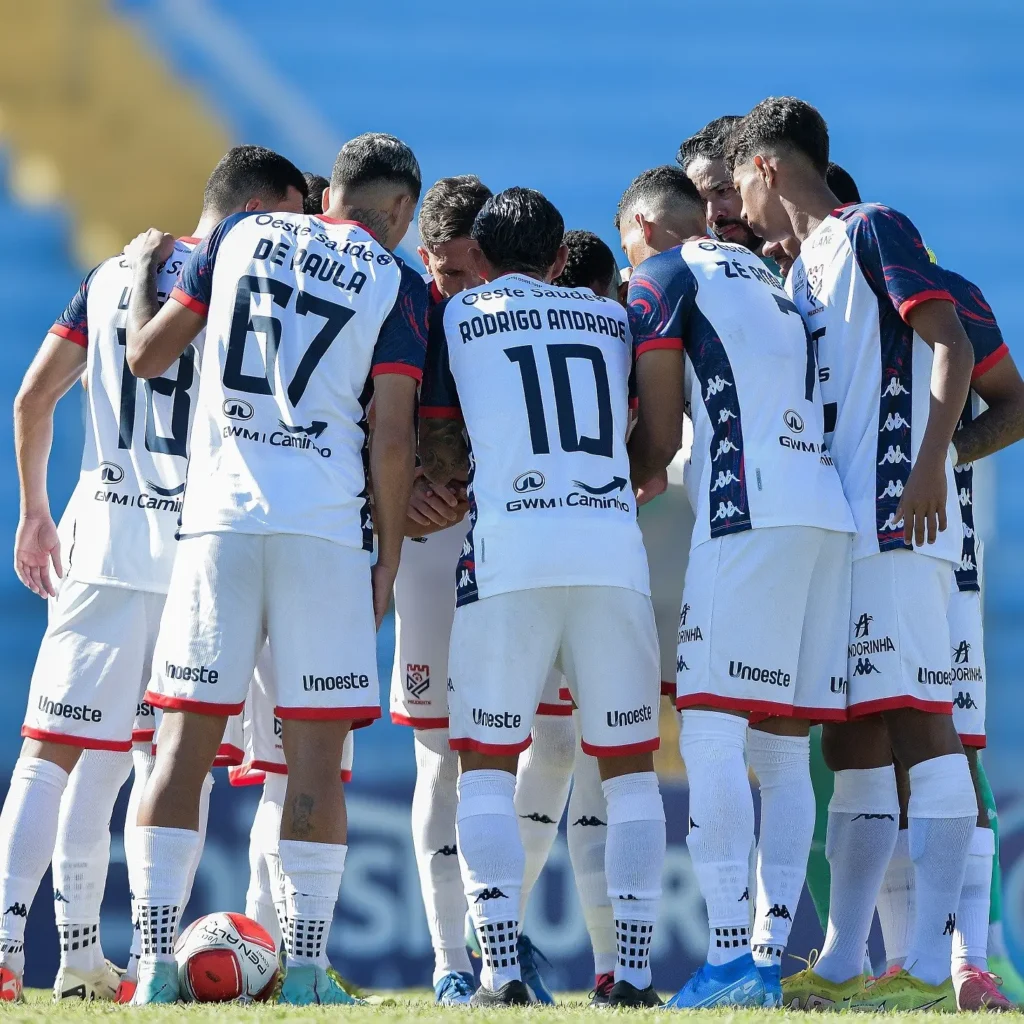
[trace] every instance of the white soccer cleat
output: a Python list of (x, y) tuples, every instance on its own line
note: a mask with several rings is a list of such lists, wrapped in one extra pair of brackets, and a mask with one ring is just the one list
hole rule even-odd
[(84, 1000), (114, 1001), (117, 993), (118, 987), (125, 972), (106, 959), (101, 967), (91, 972), (79, 971), (63, 965), (60, 969), (54, 984), (53, 995), (55, 1001), (78, 998)]

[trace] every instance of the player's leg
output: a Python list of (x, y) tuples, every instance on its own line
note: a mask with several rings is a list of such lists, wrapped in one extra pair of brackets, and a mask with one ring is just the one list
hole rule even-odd
[(652, 757), (659, 744), (658, 725), (660, 682), (657, 636), (652, 606), (647, 596), (622, 587), (571, 587), (570, 605), (560, 656), (571, 691), (580, 711), (582, 750), (598, 759), (608, 822), (605, 847), (605, 874), (616, 939), (615, 982), (607, 999), (611, 1006), (641, 1007), (661, 1005), (651, 978), (650, 952), (660, 900), (666, 839), (664, 810)]
[(828, 816), (828, 806), (834, 790), (834, 774), (825, 763), (822, 753), (821, 726), (811, 728), (809, 735), (810, 772), (815, 801), (815, 821), (808, 863), (806, 885), (823, 933), (826, 929), (829, 909), (830, 869), (825, 853), (825, 845)]
[(534, 1001), (522, 980), (518, 959), (519, 909), (525, 857), (515, 807), (515, 774), (520, 753), (530, 744), (530, 731), (548, 672), (555, 659), (568, 601), (565, 587), (507, 592), (469, 603), (456, 609), (449, 659), (449, 698), (451, 745), (460, 755), (461, 775), (458, 782), (457, 843), (467, 902), (482, 953), (481, 985), (473, 997), (473, 1005), (514, 1005)]

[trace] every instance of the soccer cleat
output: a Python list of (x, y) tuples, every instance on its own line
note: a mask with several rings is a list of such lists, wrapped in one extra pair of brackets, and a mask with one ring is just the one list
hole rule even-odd
[(641, 1008), (657, 1007), (664, 1004), (655, 990), (653, 984), (642, 990), (638, 989), (627, 981), (620, 981), (615, 983), (610, 992), (607, 1005), (610, 1007)]
[(957, 969), (954, 979), (958, 1008), (962, 1011), (985, 1011), (1004, 1012), (1015, 1011), (1018, 1007), (999, 989), (1003, 980), (996, 975), (972, 965), (962, 965)]
[(555, 1001), (551, 992), (544, 981), (539, 969), (538, 958), (546, 963), (550, 963), (545, 956), (540, 952), (527, 935), (521, 933), (518, 940), (518, 956), (522, 979), (533, 993), (538, 1003), (548, 1005), (553, 1005)]
[(328, 972), (325, 968), (317, 964), (288, 967), (278, 999), (278, 1004), (299, 1006), (316, 1005), (360, 1005), (364, 1001), (352, 997)]
[(0, 1002), (19, 1002), (23, 1000), (22, 979), (21, 975), (4, 966), (0, 965)]
[(123, 1005), (131, 1002), (137, 987), (137, 982), (126, 976), (120, 979), (115, 997), (115, 1002)]
[(115, 1001), (125, 972), (105, 959), (103, 965), (94, 971), (86, 972), (77, 971), (66, 966), (61, 966), (54, 984), (53, 997), (55, 1001), (76, 998), (88, 1000)]
[(434, 987), (435, 1005), (468, 1005), (475, 989), (475, 979), (471, 973), (451, 971), (438, 980)]
[(609, 971), (596, 976), (595, 979), (595, 986), (590, 995), (589, 1007), (595, 1007), (607, 1006), (609, 1002), (609, 997), (615, 982), (613, 972)]
[[(342, 977), (338, 971), (332, 966), (327, 964), (325, 969), (329, 977), (349, 995), (358, 1000), (365, 998), (363, 990), (350, 981)], [(281, 966), (281, 974), (283, 975), (286, 970), (286, 962), (287, 958), (285, 953)]]
[(180, 994), (178, 970), (175, 960), (150, 962), (140, 961), (138, 971), (137, 986), (129, 1004), (134, 1006), (154, 1004), (172, 1004), (178, 1002)]
[(765, 991), (765, 1000), (763, 1005), (767, 1008), (780, 1008), (783, 1004), (781, 981), (781, 967), (777, 963), (767, 965), (758, 965), (758, 969)]
[(764, 1006), (765, 990), (761, 977), (751, 955), (748, 953), (725, 964), (716, 966), (706, 963), (691, 977), (683, 988), (667, 1002), (666, 1007), (674, 1009), (707, 1008), (722, 1006), (736, 1006), (759, 1007)]
[(989, 967), (1001, 980), (1000, 987), (1004, 994), (1013, 1002), (1017, 1004), (1024, 1003), (1024, 980), (1018, 972), (1012, 961), (1007, 957), (990, 955), (988, 959)]
[(782, 1006), (788, 1009), (823, 1010), (841, 1010), (849, 1008), (850, 1001), (862, 991), (866, 980), (864, 975), (857, 975), (843, 982), (832, 982), (817, 974), (811, 965), (805, 969), (782, 979), (781, 985), (782, 997)]
[(513, 980), (496, 990), (488, 989), (481, 985), (471, 997), (469, 1005), (475, 1007), (524, 1006), (533, 1004), (537, 1001), (533, 994), (523, 981)]
[(852, 998), (848, 1005), (850, 1010), (876, 1012), (909, 1011), (955, 1012), (957, 1008), (957, 1000), (950, 978), (939, 985), (930, 985), (912, 975), (902, 967), (894, 966), (878, 978), (868, 982), (860, 992)]

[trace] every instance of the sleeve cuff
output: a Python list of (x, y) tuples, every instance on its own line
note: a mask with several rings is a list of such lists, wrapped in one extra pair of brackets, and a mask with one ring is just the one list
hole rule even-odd
[(636, 355), (638, 356), (646, 352), (656, 350), (672, 350), (681, 351), (685, 348), (682, 339), (677, 337), (673, 338), (658, 337), (646, 340), (637, 345), (636, 350)]
[(977, 379), (985, 374), (1006, 357), (1010, 354), (1007, 344), (1003, 343), (993, 352), (976, 364), (972, 373), (972, 381)]
[(633, 411), (637, 410), (639, 406), (639, 401), (637, 396), (630, 396), (628, 399), (628, 408)]
[(205, 318), (208, 314), (209, 306), (190, 295), (181, 288), (176, 286), (171, 291), (170, 297), (197, 314)]
[(462, 412), (458, 407), (450, 406), (426, 406), (424, 405), (419, 407), (419, 414), (420, 418), (438, 419), (462, 419)]
[(65, 326), (60, 324), (55, 324), (50, 328), (49, 333), (70, 341), (84, 348), (88, 347), (88, 338), (86, 334), (80, 331)]
[(421, 368), (410, 364), (395, 362), (387, 362), (374, 365), (371, 372), (372, 377), (388, 374), (395, 374), (408, 376), (414, 379), (418, 382), (422, 380), (423, 373)]
[(898, 308), (899, 316), (906, 321), (907, 314), (919, 305), (925, 302), (933, 300), (951, 302), (955, 301), (949, 292), (941, 289), (923, 291), (903, 301)]

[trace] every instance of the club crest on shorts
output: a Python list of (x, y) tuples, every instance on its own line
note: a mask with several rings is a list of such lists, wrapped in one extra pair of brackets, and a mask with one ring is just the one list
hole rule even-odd
[(406, 664), (406, 688), (412, 696), (419, 697), (429, 689), (430, 683), (429, 665)]

